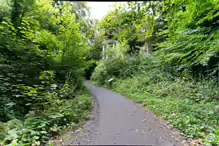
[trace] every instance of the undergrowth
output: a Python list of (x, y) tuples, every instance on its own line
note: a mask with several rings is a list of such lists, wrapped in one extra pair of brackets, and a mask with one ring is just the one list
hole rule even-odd
[(47, 145), (49, 138), (59, 134), (66, 129), (76, 128), (78, 123), (82, 122), (81, 121), (89, 119), (89, 114), (91, 110), (92, 106), (91, 97), (88, 91), (83, 87), (76, 91), (74, 86), (69, 81), (63, 84), (60, 89), (57, 89), (58, 85), (55, 84), (53, 79), (54, 75), (52, 72), (46, 71), (41, 73), (40, 79), (42, 84), (32, 87), (21, 85), (17, 87), (21, 90), (16, 95), (23, 98), (27, 100), (26, 102), (26, 106), (29, 105), (30, 109), (23, 119), (12, 119), (6, 123), (0, 122), (0, 136), (1, 144), (11, 146), (11, 145), (16, 146), (44, 145)]

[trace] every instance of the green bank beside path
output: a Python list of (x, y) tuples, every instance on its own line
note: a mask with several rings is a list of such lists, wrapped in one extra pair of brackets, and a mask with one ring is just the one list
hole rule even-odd
[[(178, 129), (187, 137), (196, 140), (205, 145), (219, 145), (219, 106), (217, 101), (208, 102), (198, 101), (197, 94), (202, 94), (197, 90), (197, 86), (190, 82), (186, 82), (182, 80), (178, 80), (177, 82), (170, 81), (154, 83), (155, 84), (147, 84), (147, 77), (141, 76), (124, 79), (115, 79), (113, 84), (112, 89), (113, 90), (144, 106), (148, 109), (164, 119), (169, 121), (172, 125)], [(197, 101), (191, 100), (185, 96), (189, 96), (192, 98), (192, 94), (196, 94), (193, 97), (197, 97)], [(110, 87), (107, 84), (106, 87)]]

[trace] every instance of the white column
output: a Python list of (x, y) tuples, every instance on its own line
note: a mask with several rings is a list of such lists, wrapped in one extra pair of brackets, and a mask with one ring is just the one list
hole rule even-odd
[(107, 53), (108, 48), (108, 44), (106, 44), (105, 53), (106, 51), (105, 56), (106, 54), (105, 58), (108, 59), (107, 55), (108, 51)]
[(105, 44), (103, 44), (103, 59), (105, 59)]

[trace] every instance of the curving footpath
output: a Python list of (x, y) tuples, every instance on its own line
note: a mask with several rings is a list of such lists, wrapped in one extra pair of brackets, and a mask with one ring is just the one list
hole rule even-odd
[(95, 86), (85, 81), (85, 85), (90, 91), (94, 97), (95, 106), (93, 114), (94, 118), (86, 123), (83, 129), (79, 130), (69, 137), (71, 140), (64, 144), (67, 145), (139, 145), (162, 146), (183, 146), (182, 142), (186, 144), (184, 137), (180, 136), (179, 132), (177, 130), (168, 128), (168, 126), (165, 121), (157, 117), (152, 113), (146, 110), (142, 107), (118, 94), (115, 93), (107, 89)]
[[(97, 133), (93, 139), (88, 143), (94, 145), (110, 145), (114, 144), (119, 145), (145, 145), (168, 146), (182, 146), (182, 140), (179, 135), (173, 134), (173, 131), (168, 128), (162, 124), (155, 115), (151, 113), (146, 111), (143, 107), (139, 106), (133, 102), (124, 98), (124, 97), (113, 92), (107, 89), (95, 86), (87, 82), (85, 84), (92, 94), (96, 97), (99, 104), (99, 118), (98, 116), (99, 121), (97, 127)], [(176, 141), (176, 137), (178, 137), (178, 141)]]

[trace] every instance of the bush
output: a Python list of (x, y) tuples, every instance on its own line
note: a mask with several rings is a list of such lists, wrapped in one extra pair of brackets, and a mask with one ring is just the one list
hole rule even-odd
[(104, 60), (103, 60), (99, 62), (97, 67), (96, 67), (94, 72), (93, 73), (91, 77), (91, 80), (93, 80), (97, 82), (97, 84), (102, 84), (102, 85), (107, 82), (107, 80), (114, 76), (116, 77), (120, 74), (120, 70), (119, 70), (122, 66), (121, 59), (117, 58), (112, 58), (114, 59)]

